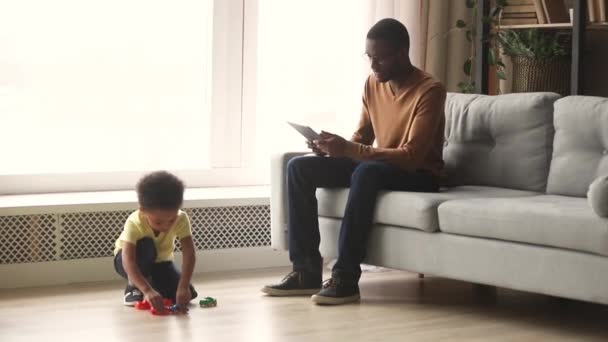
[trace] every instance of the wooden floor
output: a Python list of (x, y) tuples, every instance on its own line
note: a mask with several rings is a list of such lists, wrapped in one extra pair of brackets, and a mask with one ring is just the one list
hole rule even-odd
[(0, 342), (22, 341), (35, 342), (62, 341), (110, 342), (119, 341), (333, 341), (574, 341), (608, 341), (608, 306), (557, 299), (545, 296), (500, 289), (496, 292), (473, 288), (469, 283), (429, 277), (419, 280), (415, 274), (395, 271), (364, 274), (361, 283), (362, 299), (360, 303), (336, 307), (321, 307), (313, 305), (307, 297), (289, 298), (273, 298), (262, 295), (259, 290), (262, 285), (278, 281), (287, 268), (254, 271), (210, 274), (196, 278), (194, 283), (201, 295), (217, 297), (219, 306), (215, 308), (203, 309), (194, 305), (187, 316), (157, 317), (145, 312), (122, 306), (121, 302), (123, 283), (114, 282), (33, 289), (0, 290)]

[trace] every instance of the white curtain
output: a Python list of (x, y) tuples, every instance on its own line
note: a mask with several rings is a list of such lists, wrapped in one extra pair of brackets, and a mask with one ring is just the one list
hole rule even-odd
[(468, 21), (471, 13), (466, 7), (465, 0), (368, 0), (367, 5), (365, 26), (370, 27), (378, 20), (389, 17), (399, 20), (407, 27), (411, 39), (410, 57), (414, 65), (428, 72), (444, 82), (449, 91), (458, 91), (457, 84), (465, 79), (462, 66), (470, 54), (471, 45), (467, 42), (464, 31), (458, 29), (454, 26), (458, 19)]
[(410, 36), (411, 44), (410, 58), (415, 66), (424, 69), (425, 63), (425, 59), (426, 45), (424, 41), (426, 36), (426, 28), (423, 24), (422, 18), (428, 15), (428, 1), (422, 0), (371, 0), (366, 1), (367, 5), (366, 11), (367, 15), (366, 21), (362, 23), (365, 27), (369, 28), (378, 21), (384, 18), (393, 18), (398, 20), (404, 24), (408, 30)]
[(257, 160), (267, 160), (270, 153), (276, 151), (305, 149), (304, 138), (285, 123), (290, 121), (310, 126), (317, 131), (324, 130), (350, 137), (355, 128), (361, 109), (361, 98), (365, 80), (369, 72), (369, 66), (364, 58), (365, 46), (365, 36), (369, 27), (366, 20), (366, 0), (312, 0), (302, 1), (280, 0), (260, 0), (258, 11), (257, 78), (256, 139)]
[(469, 49), (464, 32), (454, 29), (456, 20), (465, 18), (467, 14), (465, 0), (317, 0), (299, 1), (277, 0), (260, 0), (259, 4), (258, 29), (258, 46), (256, 130), (257, 151), (256, 160), (266, 160), (272, 151), (305, 150), (304, 139), (284, 122), (291, 121), (310, 126), (314, 129), (331, 131), (349, 138), (355, 128), (361, 109), (361, 97), (365, 80), (371, 69), (363, 57), (365, 50), (365, 36), (370, 27), (382, 18), (392, 17), (401, 21), (409, 30), (411, 42), (410, 56), (414, 65), (432, 74), (445, 83), (450, 91), (456, 91), (458, 82), (465, 80), (462, 67)]

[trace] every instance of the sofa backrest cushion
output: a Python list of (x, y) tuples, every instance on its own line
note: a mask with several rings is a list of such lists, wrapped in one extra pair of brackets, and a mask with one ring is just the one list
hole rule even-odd
[(446, 177), (445, 186), (470, 185), (494, 186), (522, 190), (545, 192), (552, 150), (553, 128), (553, 103), (560, 98), (558, 94), (550, 93), (527, 93), (492, 96), (449, 93), (446, 103), (446, 116), (444, 156)]
[(585, 96), (571, 96), (559, 100), (555, 104), (554, 120), (555, 132), (554, 148), (548, 182), (547, 192), (551, 194), (581, 197), (585, 197), (590, 184), (599, 176), (608, 175), (608, 98)]

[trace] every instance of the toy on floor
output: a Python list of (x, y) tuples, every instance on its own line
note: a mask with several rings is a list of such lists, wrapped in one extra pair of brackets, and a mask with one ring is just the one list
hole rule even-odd
[(188, 310), (187, 306), (183, 306), (178, 304), (174, 304), (167, 309), (172, 313), (176, 313), (183, 312), (183, 311), (187, 312)]
[(163, 315), (161, 316), (172, 314), (177, 314), (182, 312), (180, 305), (176, 304), (173, 304), (172, 300), (166, 298), (162, 300), (164, 309), (161, 311), (155, 310), (147, 300), (139, 301), (135, 303), (135, 308), (141, 310), (148, 310), (154, 315)]
[(151, 306), (149, 302), (147, 300), (143, 300), (141, 301), (137, 301), (135, 304), (135, 308), (139, 310), (150, 310)]
[(200, 307), (205, 308), (213, 307), (217, 306), (217, 300), (211, 297), (206, 297), (202, 299), (199, 302)]

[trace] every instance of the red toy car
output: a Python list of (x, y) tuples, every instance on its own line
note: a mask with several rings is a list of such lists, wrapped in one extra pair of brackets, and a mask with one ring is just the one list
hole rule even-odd
[(173, 304), (172, 300), (165, 298), (163, 301), (164, 311), (158, 311), (152, 307), (150, 303), (146, 300), (135, 302), (135, 308), (141, 310), (149, 310), (154, 315), (168, 315), (172, 313), (177, 313), (179, 308), (178, 306)]

